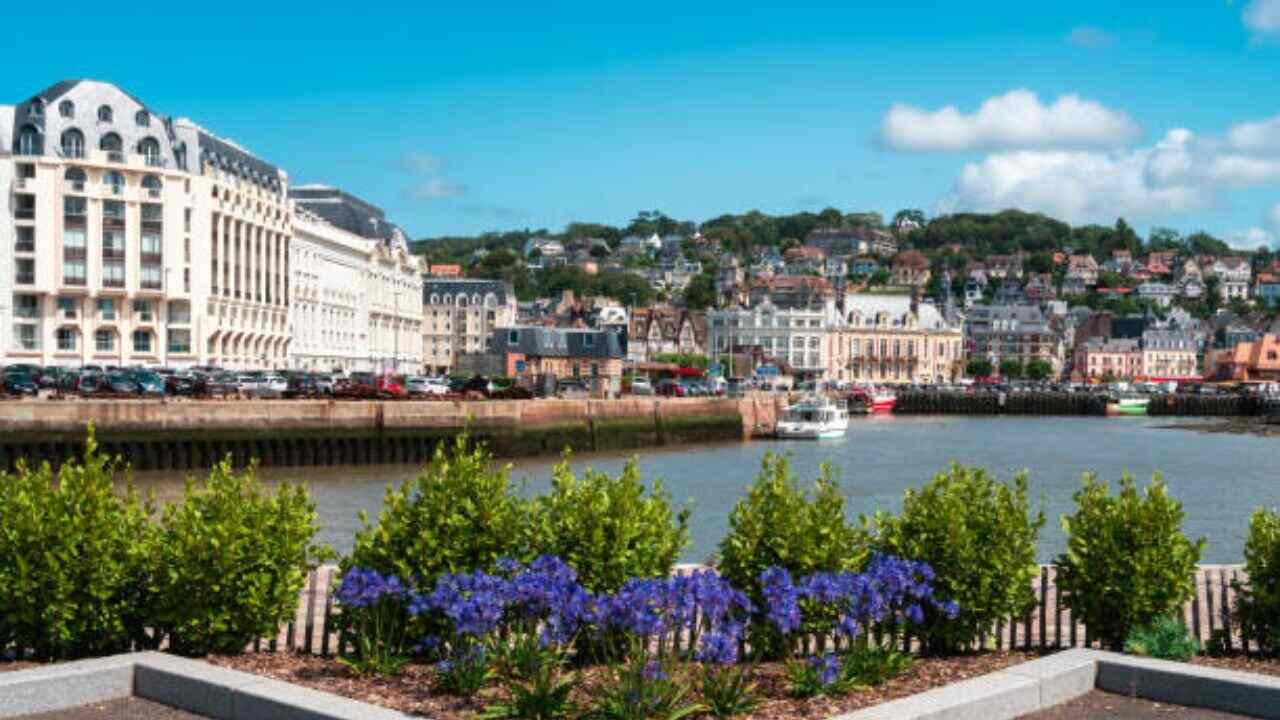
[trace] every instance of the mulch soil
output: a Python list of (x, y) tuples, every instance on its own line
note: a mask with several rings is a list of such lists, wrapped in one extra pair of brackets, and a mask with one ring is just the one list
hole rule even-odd
[(1280, 658), (1267, 658), (1237, 654), (1217, 656), (1197, 656), (1190, 661), (1192, 664), (1223, 669), (1240, 671), (1275, 676), (1280, 676)]
[[(433, 670), (427, 665), (409, 664), (396, 676), (389, 678), (358, 676), (345, 666), (331, 659), (281, 653), (262, 653), (208, 658), (214, 664), (296, 684), (412, 714), (444, 720), (467, 720), (501, 697), (498, 686), (490, 687), (473, 697), (461, 698), (437, 694), (432, 691)], [(744, 720), (780, 720), (823, 718), (878, 704), (1002, 669), (1038, 657), (1034, 652), (988, 652), (958, 657), (918, 659), (906, 673), (883, 685), (854, 692), (839, 698), (792, 699), (786, 696), (782, 667), (776, 663), (757, 666), (754, 677), (760, 695), (765, 699), (751, 715), (743, 716)], [(578, 701), (585, 706), (596, 694), (591, 689), (601, 681), (602, 669), (592, 668), (584, 671)]]
[(19, 716), (16, 720), (204, 720), (205, 716), (197, 715), (174, 709), (164, 705), (136, 698), (128, 698), (58, 711), (23, 716)]
[(1031, 714), (1022, 716), (1019, 720), (1230, 720), (1247, 717), (1222, 712), (1162, 703), (1094, 690), (1074, 700)]

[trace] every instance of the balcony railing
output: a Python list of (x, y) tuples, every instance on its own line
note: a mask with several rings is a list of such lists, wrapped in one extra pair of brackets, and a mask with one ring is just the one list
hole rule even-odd
[[(148, 290), (158, 290), (162, 289), (162, 283), (158, 280), (143, 280), (140, 284), (140, 288)], [(151, 322), (148, 318), (147, 322)]]
[(25, 207), (21, 207), (14, 210), (14, 217), (19, 220), (33, 220), (35, 216), (35, 209), (32, 207), (29, 208)]
[(83, 247), (64, 247), (64, 259), (69, 260), (83, 260), (87, 258), (87, 250)]
[(106, 157), (108, 162), (117, 163), (125, 163), (125, 154), (120, 151), (106, 151)]
[(125, 284), (123, 278), (104, 278), (103, 283), (103, 287), (116, 288), (123, 288)]
[(162, 264), (162, 254), (158, 253), (142, 252), (140, 255), (140, 261), (144, 264)]
[(64, 275), (62, 284), (70, 286), (82, 286), (86, 285), (86, 278), (83, 276), (68, 276)]
[(34, 252), (34, 241), (30, 240), (23, 241), (22, 239), (15, 242), (15, 252), (20, 253), (30, 253)]
[(117, 259), (121, 260), (125, 258), (125, 249), (105, 248), (102, 249), (102, 258), (106, 260)]
[(17, 272), (15, 275), (15, 284), (22, 285), (30, 285), (34, 284), (34, 272), (29, 273)]

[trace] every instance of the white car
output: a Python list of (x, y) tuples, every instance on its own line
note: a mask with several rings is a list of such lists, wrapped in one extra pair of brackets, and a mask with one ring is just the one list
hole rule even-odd
[(443, 395), (448, 394), (449, 390), (448, 386), (435, 379), (423, 377), (411, 377), (406, 380), (406, 390), (410, 396), (420, 396)]
[(267, 375), (260, 384), (257, 394), (261, 397), (276, 398), (282, 398), (288, 389), (288, 382), (285, 377), (278, 375)]
[(654, 390), (653, 386), (647, 378), (641, 377), (634, 377), (631, 381), (631, 394), (641, 396), (649, 396), (654, 394)]

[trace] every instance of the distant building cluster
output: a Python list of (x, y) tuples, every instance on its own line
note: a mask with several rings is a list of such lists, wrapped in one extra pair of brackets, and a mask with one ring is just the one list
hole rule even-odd
[(963, 241), (937, 247), (920, 243), (923, 214), (906, 210), (888, 226), (877, 215), (823, 216), (821, 225), (795, 225), (795, 236), (745, 241), (715, 224), (664, 223), (661, 231), (522, 235), (509, 248), (518, 270), (544, 279), (572, 275), (642, 289), (653, 301), (555, 289), (522, 301), (510, 280), (468, 277), (489, 250), (482, 246), (459, 262), (435, 263), (412, 254), (404, 232), (378, 207), (335, 186), (291, 183), (287, 171), (186, 118), (161, 115), (109, 82), (62, 81), (15, 105), (0, 106), (0, 185), (8, 198), (0, 224), (0, 362), (74, 366), (148, 366), (507, 375), (530, 385), (567, 377), (602, 395), (620, 390), (622, 375), (700, 358), (725, 376), (786, 375), (799, 380), (883, 384), (955, 383), (981, 369), (997, 379), (1035, 367), (1042, 378), (1092, 382), (1139, 379), (1265, 381), (1278, 373), (1275, 314), (1280, 308), (1280, 262), (1267, 255), (1057, 248), (1045, 252), (974, 255)]

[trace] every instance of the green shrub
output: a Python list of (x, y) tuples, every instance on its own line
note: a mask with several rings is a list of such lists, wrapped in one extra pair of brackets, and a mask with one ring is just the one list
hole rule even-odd
[(463, 573), (489, 568), (500, 558), (527, 559), (528, 504), (516, 496), (509, 478), (509, 466), (496, 466), (485, 447), (468, 448), (468, 438), (461, 435), (451, 447), (442, 442), (416, 478), (386, 489), (383, 506), (376, 525), (371, 524), (366, 513), (359, 515), (363, 528), (356, 533), (353, 551), (342, 563), (343, 570), (356, 566), (415, 580), (418, 590), (429, 593), (442, 573)]
[(142, 504), (129, 481), (123, 494), (115, 492), (114, 478), (125, 469), (119, 461), (100, 454), (91, 425), (82, 461), (68, 460), (55, 476), (46, 463), (35, 470), (21, 462), (14, 474), (0, 473), (0, 609), (0, 649), (13, 644), (34, 651), (39, 659), (68, 659), (128, 651), (131, 639), (141, 639), (145, 566), (151, 535), (148, 519), (151, 503)]
[(1162, 616), (1149, 623), (1136, 626), (1130, 632), (1124, 646), (1125, 651), (1129, 653), (1163, 660), (1188, 661), (1198, 652), (1198, 645), (1195, 639), (1191, 636), (1182, 620), (1169, 616)]
[(1252, 515), (1244, 549), (1246, 583), (1233, 582), (1237, 595), (1236, 615), (1243, 634), (1256, 642), (1263, 653), (1275, 656), (1280, 649), (1280, 516), (1277, 512), (1259, 508)]
[[(832, 469), (824, 464), (809, 493), (802, 489), (785, 456), (766, 452), (759, 474), (731, 512), (728, 533), (719, 543), (717, 570), (736, 587), (745, 592), (758, 609), (766, 607), (758, 578), (771, 566), (783, 567), (796, 579), (821, 571), (849, 571), (858, 569), (866, 559), (867, 544), (861, 531), (849, 524), (845, 516), (844, 499)], [(752, 624), (750, 643), (756, 656), (777, 659), (786, 650), (771, 624), (757, 621)]]
[(1122, 477), (1117, 495), (1111, 495), (1108, 484), (1087, 473), (1083, 488), (1075, 493), (1076, 513), (1063, 516), (1062, 523), (1068, 538), (1066, 552), (1058, 558), (1058, 583), (1063, 593), (1063, 601), (1075, 617), (1081, 618), (1092, 635), (1111, 649), (1121, 650), (1131, 628), (1179, 611), (1194, 592), (1194, 574), (1205, 544), (1204, 538), (1191, 542), (1182, 532), (1181, 525), (1184, 515), (1181, 504), (1169, 497), (1165, 485), (1158, 474), (1141, 496), (1128, 473)]
[(1043, 512), (1031, 512), (1025, 473), (1016, 475), (1011, 485), (1000, 482), (984, 470), (953, 464), (947, 473), (941, 473), (920, 490), (907, 490), (899, 516), (879, 513), (876, 517), (878, 551), (930, 564), (935, 573), (934, 588), (938, 595), (959, 603), (959, 614), (952, 620), (926, 602), (925, 621), (919, 632), (932, 652), (959, 652), (1002, 619), (1023, 614), (1035, 601), (1032, 582), (1039, 574), (1036, 553), (1038, 534), (1045, 521)]
[(567, 455), (553, 470), (551, 491), (535, 500), (532, 531), (537, 554), (556, 556), (575, 569), (583, 586), (591, 592), (615, 592), (630, 578), (664, 577), (670, 574), (680, 553), (688, 544), (690, 511), (686, 508), (673, 512), (670, 497), (660, 482), (655, 482), (647, 490), (635, 459), (629, 460), (618, 477), (587, 468), (581, 479), (574, 476)]
[(253, 467), (237, 474), (227, 459), (212, 469), (206, 480), (197, 483), (189, 477), (182, 502), (166, 505), (160, 522), (153, 568), (154, 603), (151, 621), (169, 637), (171, 650), (182, 654), (239, 653), (255, 638), (273, 636), (283, 622), (293, 617), (312, 561), (321, 552), (311, 544), (317, 531), (315, 507), (305, 486), (282, 483), (274, 493), (264, 492)]

